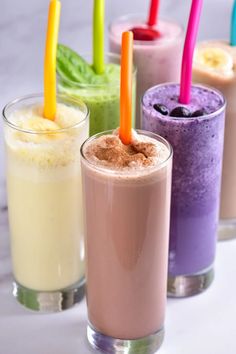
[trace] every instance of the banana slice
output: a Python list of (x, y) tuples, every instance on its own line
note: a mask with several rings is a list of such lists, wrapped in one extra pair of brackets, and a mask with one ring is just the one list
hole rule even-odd
[(53, 131), (55, 132), (56, 130), (60, 129), (59, 125), (58, 125), (53, 121), (43, 118), (39, 117), (35, 117), (28, 120), (23, 123), (23, 128), (29, 130), (40, 132), (46, 131), (47, 133)]
[(194, 60), (195, 65), (199, 66), (204, 69), (210, 70), (224, 74), (231, 74), (233, 71), (233, 65), (234, 65), (232, 56), (226, 51), (224, 49), (216, 47), (205, 47), (201, 48), (195, 49)]
[[(22, 132), (18, 133), (19, 139), (25, 142), (30, 142), (39, 143), (43, 141), (48, 140), (57, 139), (59, 134), (60, 136), (61, 134), (62, 133), (56, 134), (54, 133), (61, 128), (60, 127), (60, 126), (53, 121), (39, 117), (32, 117), (22, 122), (21, 127), (21, 128), (26, 130), (28, 131), (32, 131), (32, 133), (26, 133)], [(38, 135), (37, 132), (41, 132)], [(45, 134), (42, 133), (45, 132)]]

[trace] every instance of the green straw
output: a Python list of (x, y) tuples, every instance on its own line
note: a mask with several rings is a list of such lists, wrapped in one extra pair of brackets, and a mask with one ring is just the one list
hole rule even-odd
[(104, 71), (104, 65), (105, 67), (104, 60), (104, 13), (105, 9), (104, 0), (94, 0), (93, 24), (93, 67), (96, 74), (102, 74)]
[(236, 46), (236, 0), (235, 0), (233, 5), (231, 21), (231, 37), (230, 42), (231, 46)]

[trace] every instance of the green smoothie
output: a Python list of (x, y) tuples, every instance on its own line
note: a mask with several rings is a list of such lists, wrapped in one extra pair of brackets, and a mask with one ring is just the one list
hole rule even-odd
[[(120, 57), (114, 54), (109, 54), (107, 57), (107, 62), (104, 73), (100, 75), (97, 75), (90, 64), (76, 53), (69, 48), (63, 45), (59, 45), (57, 55), (58, 90), (61, 93), (67, 94), (68, 96), (82, 99), (89, 108), (90, 112), (90, 136), (100, 132), (117, 128), (119, 126), (120, 106)], [(134, 71), (133, 88), (133, 128), (134, 126), (136, 87), (136, 80), (135, 73)]]

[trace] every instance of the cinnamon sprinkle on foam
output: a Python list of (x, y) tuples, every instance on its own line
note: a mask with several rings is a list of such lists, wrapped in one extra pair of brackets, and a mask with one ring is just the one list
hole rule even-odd
[(117, 129), (113, 134), (104, 135), (90, 142), (85, 149), (85, 155), (88, 160), (98, 166), (103, 166), (119, 170), (124, 169), (130, 169), (143, 168), (156, 165), (164, 161), (168, 155), (168, 149), (164, 144), (152, 138), (143, 135), (139, 135), (133, 131), (132, 134), (132, 141), (130, 145), (124, 145), (121, 141), (118, 135)]

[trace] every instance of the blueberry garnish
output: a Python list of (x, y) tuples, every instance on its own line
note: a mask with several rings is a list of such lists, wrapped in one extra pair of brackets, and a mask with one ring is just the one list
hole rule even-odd
[(191, 116), (194, 117), (199, 117), (204, 115), (207, 113), (203, 110), (205, 109), (198, 109), (200, 110), (195, 110), (197, 111), (193, 112)]
[(190, 111), (187, 108), (180, 106), (175, 108), (170, 112), (170, 116), (175, 117), (190, 117), (191, 115)]
[(161, 104), (154, 104), (153, 107), (157, 112), (162, 113), (160, 114), (167, 116), (165, 115), (169, 115), (169, 111), (167, 107), (165, 105)]

